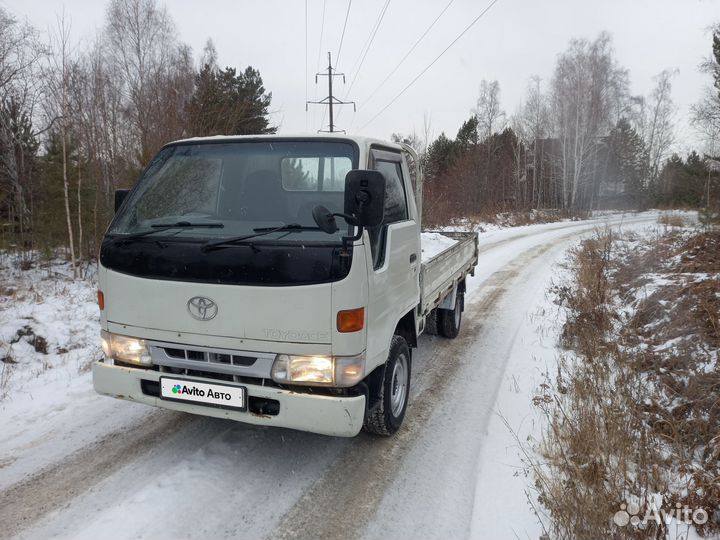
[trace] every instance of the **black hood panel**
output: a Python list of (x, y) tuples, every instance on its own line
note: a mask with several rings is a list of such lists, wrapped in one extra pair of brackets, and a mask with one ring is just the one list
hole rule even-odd
[(184, 241), (173, 241), (142, 238), (124, 244), (121, 238), (106, 237), (101, 245), (100, 262), (105, 268), (138, 277), (156, 279), (221, 284), (272, 286), (292, 286), (334, 282), (345, 278), (350, 270), (352, 249), (345, 253), (341, 246), (335, 245), (288, 243), (269, 243), (233, 246), (218, 250), (206, 252), (201, 251), (202, 244)]

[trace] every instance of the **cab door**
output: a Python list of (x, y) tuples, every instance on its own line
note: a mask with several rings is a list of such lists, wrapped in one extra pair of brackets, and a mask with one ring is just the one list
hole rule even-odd
[(419, 300), (419, 279), (421, 256), (418, 224), (411, 216), (409, 200), (412, 195), (406, 188), (410, 183), (406, 181), (402, 153), (383, 149), (371, 149), (370, 166), (383, 174), (386, 180), (386, 193), (384, 219), (380, 226), (367, 229), (370, 257), (368, 267), (369, 276), (368, 331), (367, 357), (371, 366), (384, 362), (393, 332), (398, 321), (409, 311), (415, 308)]

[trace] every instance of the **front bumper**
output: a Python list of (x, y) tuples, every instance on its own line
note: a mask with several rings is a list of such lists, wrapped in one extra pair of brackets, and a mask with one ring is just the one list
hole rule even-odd
[[(159, 382), (162, 373), (156, 371), (115, 366), (98, 361), (92, 365), (94, 389), (101, 394), (169, 409), (195, 414), (229, 419), (251, 424), (289, 428), (326, 435), (348, 437), (357, 435), (363, 424), (365, 412), (365, 396), (347, 397), (338, 397), (300, 393), (273, 387), (243, 384), (247, 389), (248, 396), (276, 400), (281, 404), (278, 414), (273, 416), (269, 415), (163, 400), (157, 397), (143, 393), (140, 380)], [(197, 377), (181, 376), (183, 378), (216, 384), (218, 381)]]

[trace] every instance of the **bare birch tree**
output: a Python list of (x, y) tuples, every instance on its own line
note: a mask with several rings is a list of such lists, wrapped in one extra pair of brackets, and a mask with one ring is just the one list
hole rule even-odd
[(661, 165), (667, 156), (675, 140), (675, 114), (677, 109), (672, 99), (672, 78), (677, 74), (677, 70), (664, 70), (654, 77), (655, 85), (648, 101), (647, 119), (645, 123), (644, 139), (648, 154), (648, 181), (655, 184), (659, 176)]
[(140, 165), (147, 163), (160, 146), (168, 140), (182, 134), (184, 106), (193, 90), (193, 67), (189, 47), (179, 45), (174, 26), (165, 8), (158, 6), (156, 0), (111, 0), (107, 16), (107, 36), (112, 64), (122, 75), (122, 88), (127, 100), (130, 119), (138, 149), (138, 161)]
[(77, 279), (77, 271), (74, 235), (70, 205), (68, 166), (68, 138), (71, 127), (70, 86), (71, 72), (73, 68), (71, 57), (70, 43), (71, 21), (67, 19), (64, 12), (57, 17), (55, 30), (51, 35), (51, 54), (49, 58), (49, 64), (45, 77), (48, 87), (48, 98), (46, 104), (46, 113), (50, 123), (57, 122), (62, 150), (62, 166), (63, 190), (70, 258), (73, 270), (73, 277)]
[(478, 120), (479, 135), (481, 140), (489, 138), (493, 133), (502, 131), (505, 126), (506, 113), (502, 110), (500, 103), (500, 86), (497, 80), (490, 81), (482, 80), (480, 86), (479, 95), (474, 112)]
[(583, 39), (574, 39), (566, 52), (559, 56), (552, 82), (552, 105), (556, 123), (557, 135), (560, 141), (562, 166), (563, 206), (571, 209), (591, 207), (598, 187), (594, 181), (593, 169), (599, 149), (623, 108), (617, 105), (626, 99), (628, 86), (627, 71), (619, 67), (614, 59), (610, 35), (602, 32), (594, 42)]
[(550, 110), (547, 97), (543, 91), (540, 76), (531, 76), (527, 86), (526, 100), (514, 124), (514, 129), (522, 138), (526, 147), (532, 147), (533, 166), (534, 176), (532, 180), (532, 190), (529, 203), (534, 209), (545, 203), (544, 182), (539, 178), (545, 158), (544, 151), (546, 146), (540, 141), (549, 135), (551, 129)]
[(714, 156), (718, 152), (716, 144), (720, 139), (720, 23), (713, 28), (712, 39), (712, 51), (710, 56), (702, 65), (703, 71), (710, 74), (713, 79), (713, 86), (706, 89), (703, 96), (698, 103), (692, 107), (692, 121), (694, 126), (703, 137), (706, 147), (706, 152)]

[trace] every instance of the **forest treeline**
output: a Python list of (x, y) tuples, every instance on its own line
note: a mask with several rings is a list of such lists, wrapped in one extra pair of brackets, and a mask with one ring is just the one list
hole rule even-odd
[[(131, 186), (156, 151), (169, 141), (194, 135), (274, 133), (270, 117), (271, 93), (265, 88), (259, 71), (251, 66), (219, 68), (211, 39), (197, 58), (182, 40), (166, 8), (154, 0), (109, 0), (101, 29), (92, 41), (81, 41), (72, 32), (71, 20), (62, 14), (47, 35), (0, 7), (0, 249), (16, 248), (29, 255), (63, 246), (72, 261), (95, 258), (102, 234), (112, 216), (114, 190)], [(558, 58), (551, 80), (530, 77), (524, 104), (511, 116), (501, 109), (498, 81), (482, 81), (476, 107), (452, 139), (443, 133), (431, 141), (429, 121), (423, 135), (392, 135), (413, 144), (421, 153), (426, 174), (424, 215), (428, 223), (444, 223), (461, 216), (486, 216), (495, 212), (551, 209), (572, 212), (601, 208), (644, 208), (650, 206), (706, 207), (716, 215), (720, 197), (718, 147), (720, 140), (720, 25), (709, 43), (709, 55), (703, 67), (713, 85), (692, 111), (693, 126), (701, 135), (704, 147), (683, 156), (671, 153), (682, 141), (677, 141), (678, 110), (672, 100), (672, 82), (679, 75), (670, 68), (656, 75), (652, 92), (646, 96), (631, 95), (628, 72), (615, 59), (610, 35), (603, 33), (594, 40), (574, 39)]]
[(457, 216), (486, 217), (498, 212), (550, 209), (573, 213), (597, 209), (643, 209), (649, 207), (681, 207), (703, 208), (708, 218), (717, 217), (720, 200), (720, 55), (720, 29), (719, 25), (712, 36), (711, 55), (701, 67), (711, 76), (713, 85), (692, 109), (692, 127), (699, 133), (703, 148), (683, 156), (673, 153), (673, 149), (685, 143), (677, 138), (678, 110), (672, 99), (672, 81), (680, 74), (669, 68), (656, 75), (652, 91), (646, 96), (630, 94), (629, 74), (614, 57), (611, 36), (604, 32), (594, 40), (574, 39), (558, 58), (552, 78), (546, 83), (536, 76), (530, 78), (524, 103), (513, 115), (507, 115), (500, 105), (500, 84), (496, 81), (482, 81), (476, 106), (453, 139), (443, 133), (430, 143), (427, 135), (430, 128), (426, 122), (424, 137), (414, 132), (409, 135), (395, 134), (392, 138), (410, 143), (422, 152), (425, 172), (424, 211), (428, 222), (442, 224)]
[(271, 95), (264, 87), (259, 71), (249, 66), (240, 71), (233, 67), (219, 68), (213, 43), (209, 39), (198, 62), (189, 46), (182, 42), (167, 10), (152, 0), (110, 0), (102, 29), (93, 42), (80, 48), (69, 18), (60, 14), (46, 39), (30, 23), (22, 22), (0, 6), (0, 247), (15, 247), (28, 253), (65, 245), (72, 260), (93, 258), (113, 210), (114, 190), (130, 186), (158, 149), (169, 141), (190, 136), (271, 133), (275, 131), (269, 120)]

